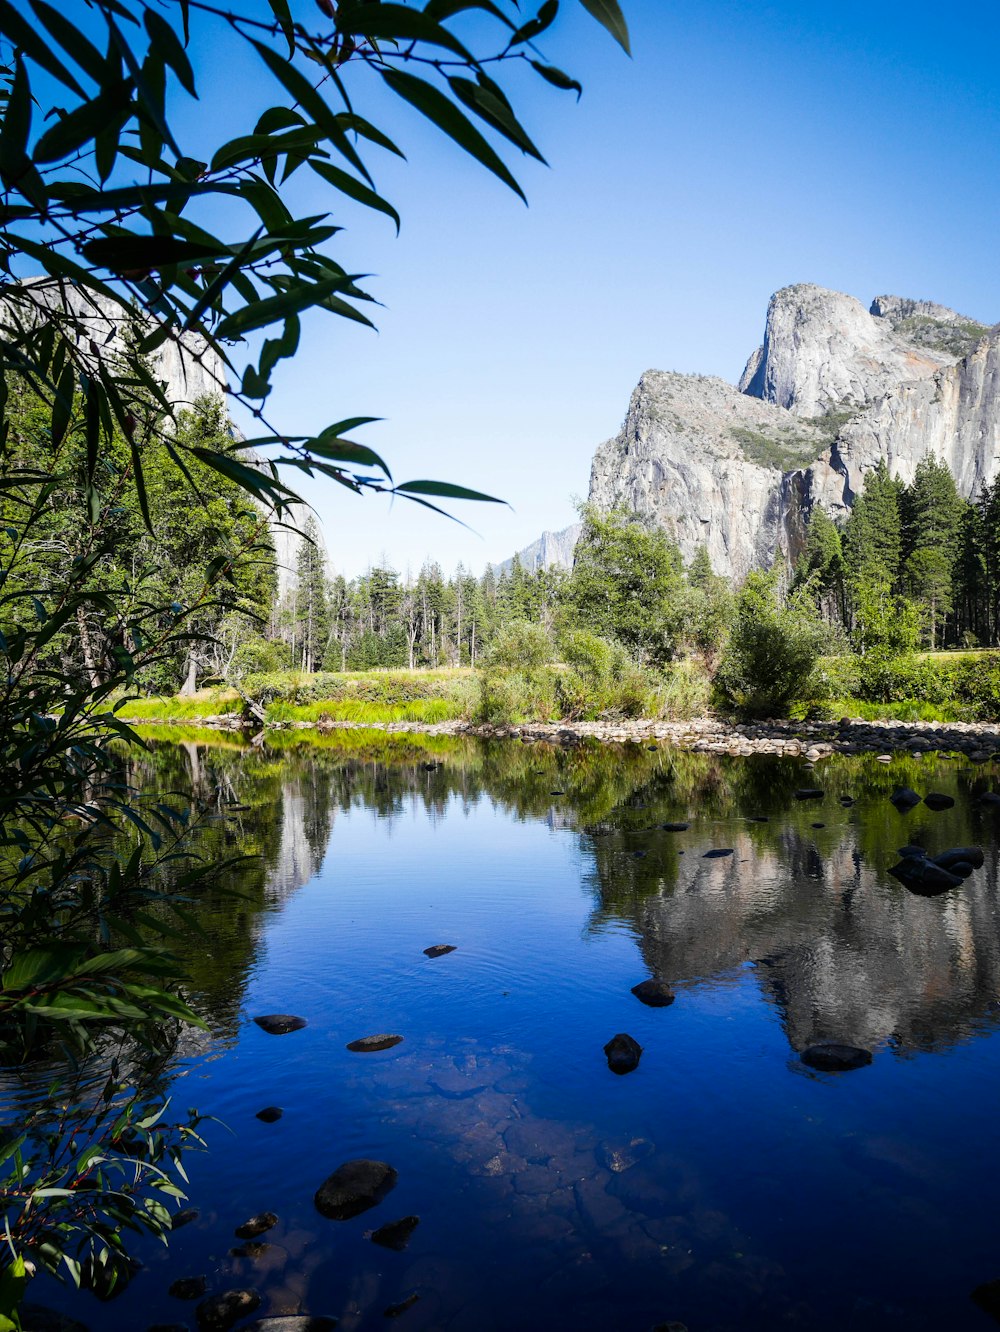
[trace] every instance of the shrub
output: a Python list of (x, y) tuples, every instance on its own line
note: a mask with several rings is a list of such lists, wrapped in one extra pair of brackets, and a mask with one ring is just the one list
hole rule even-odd
[(733, 629), (716, 678), (716, 685), (723, 700), (752, 715), (766, 715), (785, 711), (793, 699), (811, 696), (815, 687), (814, 676), (825, 633), (814, 607), (805, 596), (795, 595), (787, 601), (780, 596), (774, 575), (751, 572), (738, 598)]

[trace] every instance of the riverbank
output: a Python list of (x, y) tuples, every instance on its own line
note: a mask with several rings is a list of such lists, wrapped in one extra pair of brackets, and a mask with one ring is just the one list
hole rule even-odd
[[(527, 744), (542, 742), (573, 746), (586, 740), (632, 744), (649, 743), (668, 744), (691, 751), (735, 755), (778, 754), (816, 761), (835, 753), (889, 755), (902, 752), (914, 756), (927, 752), (964, 754), (973, 761), (984, 762), (1000, 755), (1000, 723), (868, 721), (860, 718), (844, 718), (837, 722), (802, 722), (785, 720), (733, 723), (711, 717), (690, 721), (553, 722), (516, 725), (479, 725), (457, 720), (432, 723), (405, 721), (384, 722), (290, 721), (274, 723), (263, 732), (313, 731), (324, 734), (339, 730), (372, 730), (390, 733), (418, 733), (430, 735), (468, 735), (491, 739), (511, 739)], [(184, 719), (189, 725), (230, 732), (244, 731), (239, 718), (231, 713)], [(176, 719), (125, 718), (140, 726), (177, 725)]]

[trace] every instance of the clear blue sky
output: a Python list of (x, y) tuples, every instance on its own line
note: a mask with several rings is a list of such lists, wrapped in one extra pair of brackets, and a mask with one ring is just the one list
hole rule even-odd
[[(383, 303), (377, 335), (329, 317), (310, 317), (299, 356), (282, 370), (270, 411), (289, 431), (308, 431), (354, 413), (388, 418), (359, 436), (386, 455), (397, 479), (440, 477), (505, 497), (513, 507), (454, 505), (479, 536), (400, 501), (358, 500), (326, 482), (310, 485), (334, 567), (351, 575), (383, 557), (402, 570), (434, 557), (449, 571), (459, 560), (477, 570), (574, 518), (572, 496), (585, 496), (593, 448), (618, 430), (638, 375), (648, 367), (719, 374), (733, 381), (760, 338), (770, 292), (793, 281), (813, 281), (869, 300), (884, 292), (938, 300), (989, 324), (1000, 318), (997, 240), (1000, 217), (1000, 17), (990, 6), (908, 4), (624, 0), (635, 56), (630, 61), (573, 0), (563, 0), (561, 16), (542, 42), (546, 55), (585, 84), (580, 104), (533, 79), (514, 81), (512, 99), (552, 167), (516, 162), (529, 208), (401, 104), (362, 100), (407, 150), (409, 164), (373, 159), (377, 183), (403, 216), (401, 235), (382, 217), (352, 209), (332, 251), (350, 268), (374, 275), (368, 285)], [(229, 98), (241, 71), (226, 71)]]

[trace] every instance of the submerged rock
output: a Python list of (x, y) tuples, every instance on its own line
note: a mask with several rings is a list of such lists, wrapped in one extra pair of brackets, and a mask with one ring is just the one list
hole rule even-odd
[(433, 945), (423, 950), (424, 954), (431, 958), (436, 958), (447, 954), (456, 950), (457, 946), (451, 945)]
[(36, 1304), (29, 1304), (20, 1305), (19, 1312), (23, 1332), (89, 1332), (87, 1326), (65, 1315)]
[(930, 792), (924, 798), (924, 804), (933, 811), (938, 812), (954, 807), (955, 802), (954, 798), (945, 794), (936, 792)]
[(261, 1301), (259, 1293), (251, 1288), (236, 1288), (209, 1297), (196, 1307), (195, 1312), (199, 1327), (204, 1332), (227, 1332), (241, 1319), (258, 1308)]
[(274, 1035), (287, 1034), (304, 1028), (308, 1025), (306, 1020), (298, 1016), (286, 1014), (270, 1014), (254, 1018), (254, 1022), (263, 1030), (269, 1034)]
[(822, 799), (825, 793), (822, 789), (816, 788), (799, 788), (794, 793), (794, 798), (800, 801)]
[(872, 1064), (872, 1054), (868, 1050), (848, 1045), (836, 1043), (819, 1043), (809, 1047), (801, 1053), (800, 1058), (804, 1064), (821, 1071), (836, 1072), (853, 1070)]
[(990, 791), (981, 794), (978, 798), (978, 803), (986, 805), (996, 806), (1000, 804), (1000, 794)]
[(661, 825), (662, 830), (670, 832), (683, 832), (689, 830), (689, 824), (686, 822), (668, 822)]
[(347, 1043), (346, 1049), (355, 1052), (375, 1052), (389, 1049), (402, 1042), (404, 1038), (400, 1035), (382, 1033), (365, 1037)]
[(724, 849), (715, 849), (705, 852), (702, 858), (722, 858), (730, 856), (734, 853), (732, 848), (728, 848)]
[(200, 1215), (199, 1209), (194, 1207), (190, 1207), (181, 1210), (176, 1213), (172, 1219), (171, 1224), (171, 1230), (175, 1231), (196, 1220)]
[(897, 787), (889, 798), (891, 803), (901, 812), (905, 812), (921, 802), (921, 798), (912, 788), (904, 787)]
[(414, 1292), (400, 1302), (389, 1306), (384, 1311), (385, 1318), (395, 1318), (400, 1316), (406, 1312), (411, 1308), (419, 1301), (420, 1297), (418, 1293)]
[(317, 1191), (314, 1200), (317, 1210), (328, 1219), (347, 1220), (379, 1204), (399, 1180), (397, 1171), (385, 1162), (366, 1159), (357, 1159), (346, 1162), (327, 1178)]
[(926, 858), (926, 849), (915, 844), (908, 844), (898, 849), (897, 854), (904, 858), (908, 858), (912, 857), (919, 858)]
[(649, 1156), (654, 1152), (654, 1144), (647, 1139), (636, 1137), (621, 1145), (606, 1143), (601, 1143), (596, 1154), (602, 1166), (616, 1174), (624, 1173)]
[(182, 1300), (191, 1300), (198, 1299), (205, 1295), (207, 1288), (207, 1275), (199, 1275), (192, 1277), (180, 1278), (174, 1281), (168, 1288), (168, 1295), (174, 1298)]
[(614, 1036), (604, 1047), (609, 1069), (616, 1074), (625, 1074), (632, 1071), (638, 1066), (642, 1052), (642, 1048), (634, 1038), (625, 1033), (619, 1033)]
[(244, 1240), (253, 1239), (273, 1228), (278, 1222), (278, 1216), (270, 1211), (253, 1216), (235, 1230), (236, 1237)]
[(419, 1223), (419, 1217), (411, 1215), (386, 1224), (373, 1232), (371, 1238), (373, 1242), (383, 1247), (397, 1251), (401, 1251), (405, 1249), (413, 1232)]
[(338, 1319), (332, 1316), (312, 1315), (281, 1315), (257, 1320), (241, 1328), (239, 1332), (331, 1332), (338, 1324)]
[(977, 1286), (972, 1292), (971, 1297), (974, 1303), (985, 1313), (992, 1317), (995, 1321), (1000, 1322), (1000, 1280), (994, 1280)]
[(281, 1315), (260, 1319), (242, 1327), (239, 1332), (331, 1332), (338, 1324), (338, 1319), (332, 1316), (312, 1315)]
[(283, 1117), (283, 1112), (282, 1108), (275, 1106), (268, 1106), (256, 1113), (256, 1118), (261, 1121), (268, 1124), (276, 1122)]
[(655, 1007), (668, 1006), (674, 1002), (675, 996), (674, 992), (668, 983), (658, 979), (652, 978), (643, 981), (631, 988), (631, 993), (637, 997), (644, 1005)]

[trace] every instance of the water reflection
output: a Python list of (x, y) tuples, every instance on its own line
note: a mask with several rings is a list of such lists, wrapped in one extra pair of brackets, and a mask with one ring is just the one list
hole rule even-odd
[[(191, 936), (192, 1000), (213, 1031), (176, 1055), (174, 1092), (225, 1120), (192, 1184), (202, 1217), (176, 1235), (169, 1253), (151, 1252), (130, 1290), (96, 1314), (57, 1292), (45, 1296), (105, 1332), (134, 1332), (189, 1312), (166, 1295), (173, 1278), (207, 1272), (211, 1290), (251, 1285), (261, 1293), (260, 1316), (329, 1312), (346, 1332), (385, 1327), (385, 1310), (419, 1295), (400, 1317), (415, 1332), (645, 1330), (678, 1319), (693, 1331), (982, 1328), (970, 1289), (1000, 1273), (991, 1191), (982, 1184), (1000, 1171), (993, 1121), (1000, 1071), (991, 1043), (1000, 975), (995, 816), (975, 798), (996, 779), (993, 767), (941, 760), (831, 760), (809, 774), (793, 759), (724, 759), (642, 747), (560, 747), (357, 734), (255, 747), (157, 731), (132, 776), (149, 790), (190, 789), (213, 821), (202, 834), (205, 854), (253, 854), (233, 875), (240, 899), (206, 892), (195, 907), (210, 944)], [(379, 1209), (346, 1224), (318, 1218), (311, 1197), (324, 1176), (352, 1156), (388, 1160), (400, 1183)], [(961, 889), (937, 899), (913, 897), (885, 871), (910, 839), (930, 848), (982, 844), (987, 862)], [(804, 1072), (794, 1053), (817, 1040), (841, 1040), (876, 1050), (874, 1067), (839, 1077)], [(628, 1031), (645, 1047), (639, 1070), (620, 1079), (608, 1073), (601, 1047), (617, 1031)], [(887, 797), (897, 783), (956, 796), (954, 810), (898, 814)], [(259, 1253), (236, 1252), (233, 1229), (265, 1208), (280, 1217)], [(644, 1009), (628, 991), (648, 973), (671, 981), (679, 997), (668, 1010)], [(380, 1250), (365, 1233), (408, 1214), (421, 1217), (405, 1252)], [(302, 1012), (309, 1027), (285, 1038), (266, 1037), (248, 1019), (267, 1011)], [(403, 1043), (372, 1056), (347, 1052), (346, 1042), (382, 1030), (402, 1033)], [(822, 785), (823, 801), (795, 801), (797, 786)], [(285, 1111), (273, 1125), (255, 1118), (270, 1103)], [(424, 947), (456, 943), (447, 957), (426, 959)]]

